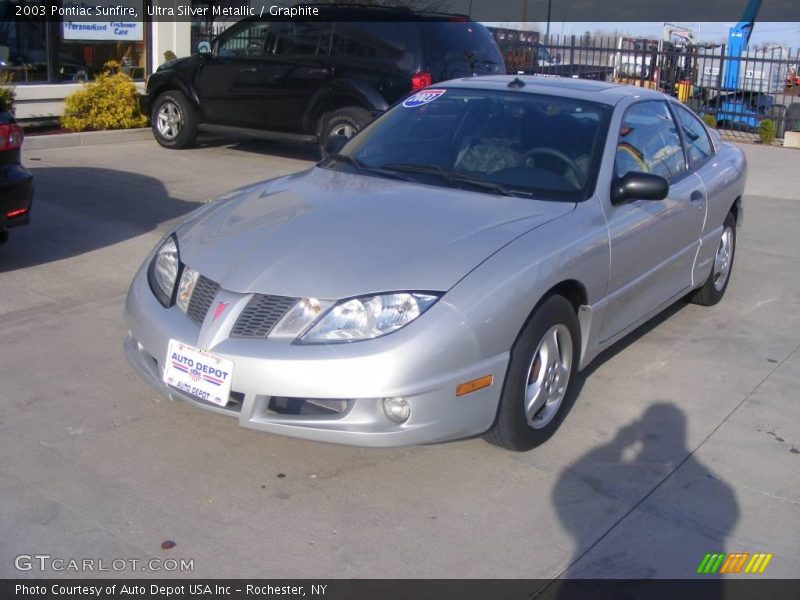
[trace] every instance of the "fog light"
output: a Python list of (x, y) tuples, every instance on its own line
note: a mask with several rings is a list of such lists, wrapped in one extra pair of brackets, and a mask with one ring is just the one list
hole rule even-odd
[(408, 402), (402, 398), (397, 397), (393, 398), (383, 398), (383, 409), (387, 417), (396, 423), (401, 424), (408, 420), (411, 410), (411, 408)]

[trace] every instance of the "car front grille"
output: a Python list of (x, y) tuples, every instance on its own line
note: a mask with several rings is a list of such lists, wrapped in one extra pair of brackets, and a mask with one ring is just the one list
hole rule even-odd
[(275, 325), (299, 299), (288, 297), (256, 294), (250, 300), (236, 322), (231, 333), (231, 337), (248, 338), (266, 338)]
[(201, 275), (200, 275), (197, 280), (188, 305), (187, 315), (196, 325), (200, 326), (203, 322), (214, 298), (219, 291), (220, 287), (217, 283)]

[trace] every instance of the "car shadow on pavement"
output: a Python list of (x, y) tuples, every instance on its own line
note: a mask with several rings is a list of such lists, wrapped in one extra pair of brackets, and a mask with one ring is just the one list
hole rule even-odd
[(0, 247), (0, 273), (60, 260), (110, 246), (153, 230), (165, 223), (187, 214), (201, 204), (171, 197), (160, 180), (133, 172), (132, 164), (131, 171), (91, 168), (73, 168), (29, 167), (34, 176), (35, 188), (30, 224), (10, 230), (10, 240)]

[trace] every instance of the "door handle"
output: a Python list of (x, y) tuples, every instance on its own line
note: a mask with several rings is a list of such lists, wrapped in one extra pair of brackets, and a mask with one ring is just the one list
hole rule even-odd
[(325, 68), (312, 68), (308, 70), (309, 75), (322, 75), (324, 76), (329, 74), (329, 69)]
[(254, 67), (250, 67), (248, 68), (244, 68), (240, 69), (239, 73), (255, 73), (257, 70), (258, 69)]
[(696, 190), (691, 193), (690, 197), (690, 201), (695, 202), (701, 201), (705, 198), (703, 194), (700, 190)]

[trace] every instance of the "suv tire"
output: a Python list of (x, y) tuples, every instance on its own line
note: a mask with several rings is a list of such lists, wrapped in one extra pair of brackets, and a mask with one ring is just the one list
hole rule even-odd
[(320, 150), (323, 156), (325, 155), (324, 149), (329, 137), (333, 135), (344, 135), (350, 137), (362, 129), (373, 120), (371, 112), (359, 107), (343, 107), (334, 110), (322, 116), (321, 121), (320, 134), (319, 138), (320, 142)]
[(196, 140), (197, 134), (198, 118), (196, 110), (188, 101), (186, 97), (181, 91), (171, 90), (158, 95), (151, 112), (151, 121), (153, 133), (155, 138), (161, 146), (172, 149), (184, 149), (192, 146)]

